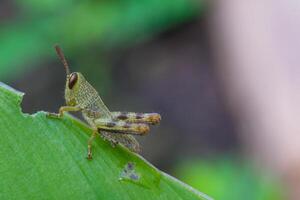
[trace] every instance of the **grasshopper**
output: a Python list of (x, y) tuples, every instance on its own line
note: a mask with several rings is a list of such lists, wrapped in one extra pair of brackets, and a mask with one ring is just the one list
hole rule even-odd
[(109, 110), (103, 102), (98, 93), (94, 88), (84, 77), (80, 72), (70, 72), (70, 68), (64, 55), (61, 49), (58, 45), (55, 45), (56, 53), (63, 64), (66, 72), (65, 96), (66, 106), (61, 106), (58, 113), (48, 113), (47, 117), (61, 118), (65, 112), (81, 112), (84, 118), (93, 130), (92, 134), (88, 141), (87, 145), (88, 149), (87, 158), (92, 160), (92, 143), (95, 138), (99, 134), (106, 140), (110, 141), (113, 146), (114, 146), (120, 143), (132, 151), (137, 153), (140, 152), (140, 145), (132, 135), (144, 135), (150, 131), (149, 125), (159, 124), (161, 117), (158, 113), (146, 113), (124, 112), (110, 112)]

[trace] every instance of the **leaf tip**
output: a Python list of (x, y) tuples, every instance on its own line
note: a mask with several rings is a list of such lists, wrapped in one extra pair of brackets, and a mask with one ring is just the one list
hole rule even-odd
[(15, 89), (8, 85), (2, 82), (0, 82), (0, 88), (2, 88), (15, 94), (21, 98), (24, 96), (24, 93), (20, 91)]

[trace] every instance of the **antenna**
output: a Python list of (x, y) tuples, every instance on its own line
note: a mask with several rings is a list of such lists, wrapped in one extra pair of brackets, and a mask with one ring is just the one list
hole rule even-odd
[(58, 56), (63, 64), (65, 68), (67, 76), (68, 74), (69, 76), (70, 72), (69, 66), (62, 50), (57, 43), (54, 47)]

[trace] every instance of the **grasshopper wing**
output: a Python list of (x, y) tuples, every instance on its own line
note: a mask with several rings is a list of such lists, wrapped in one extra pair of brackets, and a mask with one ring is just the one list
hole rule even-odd
[(110, 141), (113, 145), (115, 145), (119, 143), (126, 147), (130, 150), (134, 152), (139, 153), (141, 150), (140, 146), (138, 142), (132, 135), (124, 134), (119, 134), (103, 131), (100, 132), (100, 133), (103, 139), (106, 140)]

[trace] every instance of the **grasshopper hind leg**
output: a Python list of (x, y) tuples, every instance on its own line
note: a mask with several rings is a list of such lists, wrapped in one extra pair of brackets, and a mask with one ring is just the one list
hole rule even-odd
[(132, 123), (118, 120), (104, 119), (99, 118), (99, 119), (94, 120), (95, 125), (98, 129), (98, 131), (102, 131), (114, 133), (124, 134), (139, 135), (143, 135), (148, 133), (150, 129), (148, 125), (145, 123)]
[(144, 123), (154, 125), (159, 123), (161, 119), (161, 116), (157, 113), (144, 113), (126, 112), (111, 112), (112, 115), (115, 120), (119, 120), (132, 123)]

